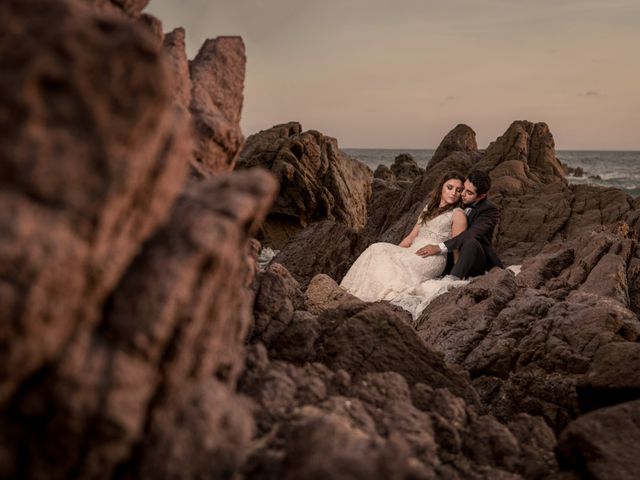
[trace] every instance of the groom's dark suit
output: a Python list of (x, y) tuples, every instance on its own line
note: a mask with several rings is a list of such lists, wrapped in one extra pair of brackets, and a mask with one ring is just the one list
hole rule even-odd
[[(492, 245), (493, 231), (499, 220), (499, 212), (496, 206), (485, 198), (468, 207), (467, 214), (468, 228), (460, 234), (444, 242), (448, 252), (447, 264), (444, 273), (454, 275), (460, 278), (480, 275), (494, 267), (505, 268)], [(454, 266), (452, 252), (455, 250), (460, 250), (460, 258)]]

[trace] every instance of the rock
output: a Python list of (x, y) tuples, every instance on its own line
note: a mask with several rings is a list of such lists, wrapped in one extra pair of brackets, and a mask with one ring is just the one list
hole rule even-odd
[(219, 173), (233, 170), (237, 156), (243, 144), (244, 138), (239, 124), (243, 102), (243, 94), (246, 60), (244, 43), (240, 37), (225, 36), (205, 41), (195, 58), (188, 64), (192, 83), (190, 110), (195, 130), (196, 146), (191, 164), (193, 176), (207, 178)]
[(475, 158), (478, 151), (475, 132), (468, 126), (463, 124), (459, 124), (445, 136), (432, 157), (428, 162), (427, 169), (430, 169), (454, 153), (459, 153), (463, 154), (470, 159)]
[(578, 401), (582, 412), (640, 399), (640, 344), (632, 342), (616, 342), (605, 345), (598, 350), (586, 374), (579, 382), (577, 386)]
[(640, 461), (635, 446), (640, 443), (640, 399), (611, 407), (601, 409), (583, 416), (571, 423), (559, 438), (556, 452), (561, 469), (567, 471), (573, 471), (582, 478), (605, 479), (635, 479), (640, 468)]
[(192, 99), (191, 94), (192, 84), (189, 72), (189, 65), (186, 53), (185, 32), (184, 28), (177, 28), (165, 35), (162, 49), (168, 61), (169, 67), (173, 81), (173, 86), (172, 91), (173, 101), (182, 109), (187, 112)]
[(413, 157), (409, 154), (399, 154), (394, 160), (394, 162), (390, 168), (391, 171), (398, 180), (412, 181), (424, 172), (424, 171), (419, 168)]
[(574, 385), (582, 381), (601, 349), (636, 341), (640, 336), (640, 325), (635, 314), (625, 307), (626, 275), (603, 273), (629, 269), (630, 250), (626, 240), (611, 235), (601, 234), (576, 240), (563, 248), (553, 245), (529, 262), (525, 263), (517, 280), (509, 271), (494, 270), (467, 285), (436, 298), (425, 310), (418, 320), (418, 333), (430, 346), (443, 352), (447, 362), (462, 365), (470, 374), (484, 404), (502, 421), (510, 421), (519, 411), (542, 417), (558, 432), (581, 413)]
[(282, 265), (276, 262), (272, 262), (261, 275), (254, 305), (254, 323), (252, 335), (254, 341), (259, 340), (268, 345), (276, 337), (285, 330), (291, 321), (295, 310), (301, 309), (303, 302), (303, 296), (298, 283)]
[[(267, 173), (253, 172), (199, 183), (186, 190), (176, 204), (171, 218), (146, 244), (106, 303), (102, 320), (94, 329), (84, 324), (77, 337), (71, 338), (61, 359), (30, 379), (11, 400), (0, 421), (10, 425), (0, 443), (13, 445), (23, 458), (31, 458), (30, 471), (35, 475), (45, 471), (64, 477), (73, 470), (79, 476), (93, 476), (110, 472), (154, 472), (151, 476), (157, 476), (158, 458), (169, 456), (176, 462), (192, 462), (191, 468), (199, 472), (221, 467), (205, 462), (208, 456), (220, 456), (237, 467), (241, 456), (229, 457), (228, 453), (246, 444), (250, 437), (252, 421), (249, 410), (233, 398), (233, 389), (244, 360), (243, 343), (249, 323), (252, 293), (245, 285), (247, 270), (244, 246), (275, 194), (275, 183)], [(180, 445), (191, 442), (194, 437), (210, 439), (185, 454)], [(52, 435), (64, 436), (64, 449), (50, 449)], [(208, 432), (205, 438), (192, 425), (201, 421)], [(207, 410), (207, 400), (216, 399), (219, 410)], [(42, 428), (35, 431), (27, 427), (37, 419)], [(144, 443), (144, 448), (135, 448), (139, 441)], [(198, 409), (186, 411), (198, 403)]]
[(237, 470), (244, 460), (243, 452), (253, 435), (253, 420), (251, 415), (249, 402), (231, 393), (212, 379), (206, 379), (193, 386), (176, 391), (175, 408), (166, 415), (160, 417), (150, 433), (154, 441), (144, 449), (141, 461), (136, 474), (140, 478), (222, 478)]
[(305, 293), (305, 309), (311, 313), (317, 315), (325, 311), (336, 307), (340, 305), (354, 301), (359, 302), (360, 300), (345, 291), (330, 277), (323, 274), (319, 274), (312, 279)]
[(566, 183), (561, 165), (556, 157), (554, 140), (547, 125), (543, 123), (533, 123), (526, 121), (517, 121), (512, 123), (505, 133), (494, 142), (490, 144), (482, 158), (474, 167), (483, 170), (491, 172), (492, 184), (492, 192), (506, 194), (523, 194), (530, 190), (540, 183), (544, 184), (557, 182)]
[(394, 371), (400, 374), (411, 384), (420, 382), (440, 388), (447, 388), (473, 405), (477, 400), (476, 393), (468, 386), (466, 378), (460, 372), (448, 369), (440, 356), (421, 342), (417, 335), (409, 325), (409, 315), (401, 309), (380, 303), (370, 304), (361, 302), (344, 305), (336, 309), (326, 311), (317, 318), (324, 330), (316, 343), (316, 355), (308, 360), (323, 363), (333, 370), (342, 369), (352, 374), (369, 372)]
[(410, 387), (401, 374), (393, 372), (368, 373), (353, 377), (343, 370), (330, 371), (322, 363), (306, 363), (298, 367), (284, 361), (270, 361), (264, 348), (258, 343), (249, 353), (246, 371), (240, 383), (240, 390), (253, 398), (257, 405), (258, 436), (243, 472), (246, 478), (285, 478), (289, 475), (298, 478), (341, 478), (347, 470), (350, 476), (384, 478), (470, 478), (481, 474), (496, 478), (509, 478), (517, 472), (545, 476), (556, 470), (552, 449), (555, 438), (544, 422), (525, 415), (521, 416), (509, 426), (502, 425), (490, 416), (480, 416), (461, 398), (455, 396), (445, 389), (437, 389), (421, 382)]
[(132, 18), (137, 18), (141, 16), (142, 12), (146, 7), (150, 0), (81, 0), (85, 3), (91, 6), (96, 10), (100, 12), (124, 14)]
[(584, 170), (580, 167), (576, 167), (573, 172), (574, 177), (579, 178), (583, 177), (584, 173)]
[(277, 126), (249, 137), (238, 160), (238, 168), (243, 169), (261, 166), (273, 172), (280, 182), (280, 192), (263, 230), (264, 243), (280, 250), (295, 233), (315, 222), (326, 220), (331, 220), (357, 230), (363, 227), (366, 219), (368, 202), (371, 194), (372, 173), (369, 168), (340, 151), (336, 140), (314, 131), (303, 132), (299, 123), (291, 123)]
[(322, 222), (318, 222), (296, 234), (292, 239), (276, 256), (273, 261), (283, 264), (287, 269), (300, 284), (304, 291), (318, 271), (323, 272), (338, 282), (346, 273), (350, 265), (363, 248), (359, 244), (359, 238), (358, 233), (343, 224), (327, 220)]
[(383, 180), (390, 183), (396, 183), (396, 178), (394, 174), (390, 168), (385, 165), (381, 164), (375, 170), (373, 175), (374, 179), (378, 179)]
[(167, 217), (175, 197), (183, 186), (185, 167), (184, 156), (192, 148), (186, 122), (171, 106), (169, 85), (162, 60), (146, 34), (128, 20), (98, 15), (76, 2), (58, 1), (20, 2), (12, 0), (1, 3), (0, 15), (15, 27), (5, 31), (0, 47), (0, 67), (4, 73), (0, 86), (0, 123), (2, 127), (0, 179), (2, 186), (0, 216), (3, 244), (0, 251), (1, 307), (6, 324), (0, 335), (4, 347), (1, 354), (0, 406), (5, 403), (23, 380), (60, 355), (76, 330), (94, 324), (106, 295), (113, 288), (141, 245)]

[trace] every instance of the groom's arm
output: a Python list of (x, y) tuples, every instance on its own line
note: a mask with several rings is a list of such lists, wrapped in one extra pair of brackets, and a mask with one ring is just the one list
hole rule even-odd
[(445, 247), (450, 251), (458, 249), (462, 246), (463, 242), (469, 239), (481, 237), (485, 235), (491, 235), (499, 220), (500, 215), (498, 209), (494, 206), (490, 206), (478, 214), (478, 215), (468, 229), (456, 236), (444, 242)]

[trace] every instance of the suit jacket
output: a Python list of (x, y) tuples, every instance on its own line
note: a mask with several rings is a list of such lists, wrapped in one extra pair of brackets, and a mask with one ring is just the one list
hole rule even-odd
[[(492, 245), (492, 239), (494, 230), (499, 220), (500, 216), (498, 208), (492, 203), (487, 198), (480, 200), (467, 216), (468, 226), (467, 230), (452, 238), (444, 242), (450, 254), (454, 250), (459, 249), (466, 240), (471, 239), (477, 239), (483, 248), (485, 255), (485, 269), (487, 271), (496, 266), (504, 268), (503, 264)], [(447, 265), (448, 272), (452, 266)]]

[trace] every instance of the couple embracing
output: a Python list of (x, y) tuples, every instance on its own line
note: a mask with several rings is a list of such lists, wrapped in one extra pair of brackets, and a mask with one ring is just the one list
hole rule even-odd
[[(433, 191), (426, 206), (421, 212), (413, 229), (398, 245), (387, 243), (375, 243), (369, 246), (353, 264), (340, 284), (349, 292), (364, 301), (387, 300), (410, 311), (415, 319), (434, 297), (452, 287), (467, 283), (463, 279), (484, 274), (494, 267), (504, 268), (492, 245), (493, 231), (499, 220), (499, 212), (496, 206), (486, 198), (491, 185), (490, 178), (484, 171), (474, 170), (466, 178), (455, 172), (446, 173)], [(445, 274), (443, 279), (437, 278)]]

